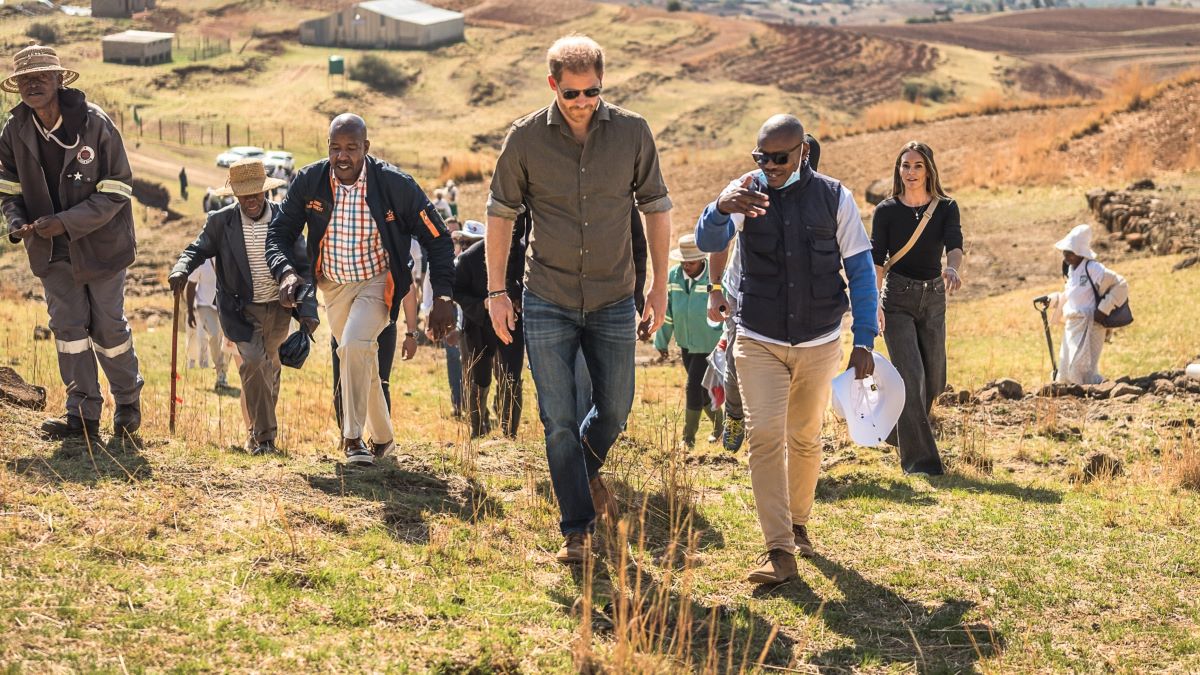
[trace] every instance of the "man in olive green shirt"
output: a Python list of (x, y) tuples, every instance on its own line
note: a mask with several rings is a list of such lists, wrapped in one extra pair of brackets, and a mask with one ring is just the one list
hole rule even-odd
[[(586, 538), (597, 515), (616, 521), (616, 504), (599, 475), (608, 451), (626, 424), (634, 394), (634, 350), (637, 336), (648, 337), (662, 325), (665, 309), (671, 202), (662, 178), (654, 138), (644, 118), (600, 100), (604, 70), (602, 49), (588, 37), (573, 36), (560, 39), (548, 50), (549, 84), (556, 98), (549, 106), (514, 122), (506, 139), (491, 182), (488, 204), (487, 257), (490, 314), (496, 334), (508, 344), (517, 311), (523, 311), (525, 338), (545, 432), (551, 480), (561, 511), (560, 528), (567, 540), (557, 556), (562, 563), (577, 563), (583, 559)], [(505, 271), (514, 220), (523, 207), (531, 210), (533, 225), (527, 250), (525, 293), (517, 309), (505, 291)], [(632, 254), (631, 209), (635, 207), (644, 214), (653, 276), (640, 326), (633, 301), (635, 273)], [(575, 355), (581, 348), (593, 380), (592, 409), (580, 426), (576, 414)]]

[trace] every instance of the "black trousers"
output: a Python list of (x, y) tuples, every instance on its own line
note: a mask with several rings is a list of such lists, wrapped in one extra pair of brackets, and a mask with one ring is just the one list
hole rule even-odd
[(707, 360), (709, 353), (691, 352), (681, 349), (682, 357), (681, 361), (687, 373), (686, 396), (686, 408), (692, 410), (699, 410), (706, 409), (711, 399), (702, 382), (708, 366)]
[(472, 436), (485, 435), (491, 427), (487, 398), (494, 377), (497, 384), (495, 408), (503, 433), (514, 438), (519, 427), (523, 406), (522, 377), (525, 349), (522, 326), (520, 320), (512, 334), (514, 342), (504, 345), (495, 335), (491, 326), (481, 326), (466, 319), (461, 334), (461, 349), (463, 370), (466, 383), (467, 403)]
[(929, 418), (933, 402), (945, 389), (947, 376), (946, 328), (945, 324), (946, 302), (944, 281), (939, 277), (928, 281), (914, 280), (892, 273), (887, 278), (883, 300), (886, 327), (884, 337), (892, 361), (904, 381), (906, 392), (905, 402), (893, 439), (898, 447), (902, 469), (907, 473), (920, 472), (939, 475), (944, 471)]
[[(397, 328), (395, 322), (389, 322), (377, 337), (379, 370), (383, 393), (389, 411), (391, 410), (390, 387), (390, 374), (394, 360), (397, 342)], [(338, 346), (336, 339), (331, 337), (333, 384), (333, 400), (335, 416), (339, 430), (343, 427), (343, 414), (340, 387), (340, 360), (337, 352)]]

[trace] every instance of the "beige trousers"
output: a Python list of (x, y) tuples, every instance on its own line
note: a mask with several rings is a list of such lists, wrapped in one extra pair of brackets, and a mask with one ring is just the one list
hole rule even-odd
[(838, 370), (842, 352), (839, 340), (813, 347), (790, 347), (771, 344), (738, 335), (734, 351), (745, 415), (751, 479), (758, 517), (767, 548), (794, 551), (793, 524), (806, 525), (814, 502), (822, 449), (820, 435), (824, 414), (831, 395), (831, 382)]
[(364, 429), (368, 438), (375, 443), (384, 443), (393, 440), (393, 430), (389, 413), (383, 393), (377, 357), (378, 348), (377, 337), (389, 321), (389, 308), (385, 300), (389, 272), (384, 272), (366, 281), (340, 284), (322, 278), (318, 283), (323, 295), (332, 332), (337, 340), (340, 363), (340, 387), (343, 410), (343, 437), (349, 439), (363, 438)]

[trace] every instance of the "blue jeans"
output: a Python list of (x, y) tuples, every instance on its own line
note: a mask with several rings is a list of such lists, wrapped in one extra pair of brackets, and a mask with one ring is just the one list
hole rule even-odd
[[(596, 516), (591, 498), (589, 480), (598, 474), (612, 445), (623, 430), (632, 406), (634, 391), (634, 358), (636, 339), (636, 312), (632, 297), (601, 309), (589, 312), (561, 307), (526, 291), (523, 303), (524, 330), (530, 366), (538, 396), (539, 414), (545, 430), (547, 455), (552, 485), (561, 510), (560, 528), (563, 534), (589, 531)], [(576, 360), (580, 348), (591, 376), (593, 406), (580, 424), (577, 411)]]

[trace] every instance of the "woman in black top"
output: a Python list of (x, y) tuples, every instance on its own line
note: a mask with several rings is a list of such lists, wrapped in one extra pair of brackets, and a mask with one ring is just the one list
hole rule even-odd
[[(896, 429), (888, 440), (899, 448), (901, 466), (906, 473), (943, 474), (943, 469), (928, 414), (936, 397), (946, 386), (946, 336), (945, 325), (946, 295), (962, 287), (958, 272), (963, 256), (963, 241), (957, 204), (944, 193), (930, 147), (911, 141), (901, 149), (895, 164), (892, 195), (875, 208), (872, 231), (873, 254), (882, 301), (879, 322), (891, 358), (906, 386), (906, 401)], [(936, 202), (936, 207), (915, 244), (900, 256), (925, 214)], [(946, 266), (941, 263), (945, 251)]]

